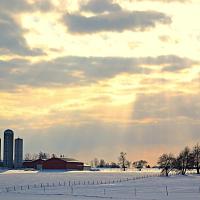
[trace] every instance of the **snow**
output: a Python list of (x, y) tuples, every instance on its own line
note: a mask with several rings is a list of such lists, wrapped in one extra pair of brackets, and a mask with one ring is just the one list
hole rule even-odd
[(9, 171), (2, 171), (0, 174), (0, 200), (56, 200), (54, 199), (62, 200), (66, 199), (70, 200), (91, 199), (115, 199), (113, 200), (122, 199), (151, 200), (188, 200), (199, 199), (200, 193), (200, 176), (194, 175), (183, 176), (179, 175), (168, 177), (158, 177), (158, 171), (147, 171), (139, 172), (135, 171), (123, 172), (114, 170), (113, 172), (108, 170), (91, 172), (90, 171), (80, 172), (49, 171), (41, 172), (35, 171), (11, 170)]

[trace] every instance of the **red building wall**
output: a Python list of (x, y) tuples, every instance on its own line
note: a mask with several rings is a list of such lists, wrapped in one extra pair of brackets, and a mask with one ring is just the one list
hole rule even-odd
[(39, 159), (37, 160), (31, 161), (27, 161), (23, 162), (23, 167), (26, 168), (32, 168), (36, 169), (38, 165), (42, 165), (44, 161), (45, 160)]
[(84, 164), (80, 162), (66, 162), (66, 169), (77, 170), (83, 170), (84, 166)]
[(43, 169), (66, 169), (66, 163), (65, 161), (58, 158), (53, 158), (49, 159), (45, 161), (44, 161), (43, 165)]

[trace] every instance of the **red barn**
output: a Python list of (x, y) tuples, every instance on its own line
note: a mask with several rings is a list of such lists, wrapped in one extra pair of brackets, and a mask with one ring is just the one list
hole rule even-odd
[(56, 169), (77, 170), (83, 170), (83, 168), (84, 164), (81, 162), (79, 162), (73, 159), (65, 158), (50, 158), (52, 159), (47, 159), (49, 160), (44, 161), (43, 165), (43, 169)]
[(44, 160), (38, 159), (40, 160), (30, 161), (25, 161), (23, 165), (26, 168), (42, 169), (57, 170), (57, 169), (62, 170), (83, 170), (84, 168), (84, 163), (77, 161), (73, 159), (67, 158), (49, 158), (51, 159)]

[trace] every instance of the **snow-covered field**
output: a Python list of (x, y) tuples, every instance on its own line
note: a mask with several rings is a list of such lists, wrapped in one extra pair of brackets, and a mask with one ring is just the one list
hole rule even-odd
[(200, 198), (200, 176), (195, 175), (163, 177), (158, 177), (158, 171), (134, 172), (105, 171), (95, 172), (59, 172), (51, 171), (53, 172), (21, 171), (2, 171), (0, 174), (0, 200), (65, 200), (96, 199), (127, 199), (150, 200), (195, 200)]

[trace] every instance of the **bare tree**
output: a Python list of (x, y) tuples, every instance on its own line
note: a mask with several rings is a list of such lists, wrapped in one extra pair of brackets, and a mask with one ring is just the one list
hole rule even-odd
[(28, 153), (26, 153), (24, 157), (25, 162), (26, 161), (31, 160), (37, 160), (38, 158), (38, 154), (32, 153), (34, 154)]
[(24, 157), (24, 160), (27, 161), (32, 160), (32, 156), (31, 153), (26, 153)]
[(200, 147), (198, 143), (193, 147), (192, 154), (193, 166), (196, 168), (197, 172), (197, 174), (200, 174)]
[(171, 154), (163, 154), (159, 157), (158, 164), (161, 169), (162, 169), (162, 173), (166, 174), (164, 175), (167, 176), (168, 176), (171, 171), (175, 168), (175, 160), (176, 160), (174, 156), (172, 155), (174, 154), (169, 153)]
[(190, 151), (189, 147), (185, 147), (183, 151), (182, 150), (176, 160), (176, 168), (180, 171), (182, 175), (185, 175), (187, 171), (190, 167), (191, 165), (191, 161), (192, 155)]
[(127, 154), (123, 152), (121, 152), (119, 158), (118, 157), (120, 167), (124, 170), (122, 171), (125, 171), (128, 165), (128, 160), (127, 162), (126, 156)]

